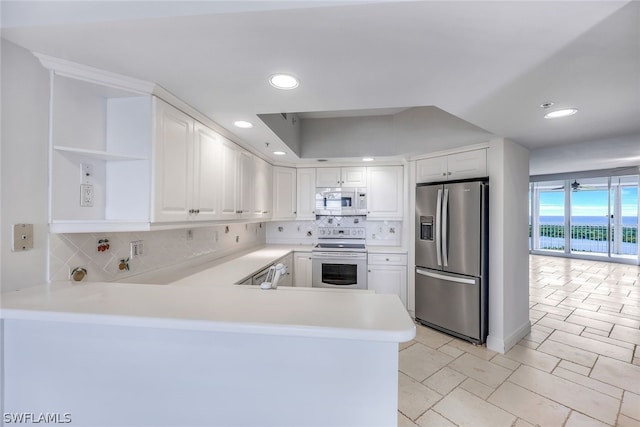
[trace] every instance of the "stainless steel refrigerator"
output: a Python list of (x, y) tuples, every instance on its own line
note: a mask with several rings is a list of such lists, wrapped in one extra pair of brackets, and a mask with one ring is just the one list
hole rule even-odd
[(477, 344), (485, 343), (488, 331), (488, 179), (432, 184), (418, 184), (416, 188), (415, 293), (415, 306), (416, 320), (423, 324)]

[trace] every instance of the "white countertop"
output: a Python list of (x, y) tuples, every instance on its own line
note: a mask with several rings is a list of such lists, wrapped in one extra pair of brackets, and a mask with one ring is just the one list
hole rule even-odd
[(415, 326), (398, 297), (393, 295), (379, 295), (375, 293), (307, 288), (279, 288), (275, 290), (262, 290), (256, 287), (234, 285), (205, 287), (188, 287), (177, 285), (152, 285), (96, 282), (80, 284), (65, 282), (48, 286), (44, 285), (20, 291), (3, 294), (1, 318), (161, 328), (255, 334), (348, 339), (389, 342), (405, 342), (415, 337)]
[(248, 253), (218, 262), (198, 267), (194, 267), (192, 271), (185, 271), (182, 278), (171, 282), (170, 284), (190, 286), (211, 286), (215, 284), (232, 284), (241, 282), (244, 279), (270, 266), (278, 259), (299, 248), (312, 249), (309, 245), (303, 247), (299, 247), (287, 245), (270, 245), (263, 248), (255, 249)]

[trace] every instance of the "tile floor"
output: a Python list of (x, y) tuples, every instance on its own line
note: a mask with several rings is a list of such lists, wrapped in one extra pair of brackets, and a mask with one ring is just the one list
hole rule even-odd
[(494, 427), (555, 426), (576, 427), (605, 426), (640, 426), (640, 267), (609, 263), (540, 256), (530, 256), (530, 303), (531, 333), (505, 355), (472, 345), (418, 325), (416, 340), (401, 344), (399, 367), (399, 403), (398, 426), (452, 426)]

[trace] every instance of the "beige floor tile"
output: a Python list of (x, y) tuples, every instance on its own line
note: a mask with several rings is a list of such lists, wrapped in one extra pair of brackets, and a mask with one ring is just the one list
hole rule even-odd
[(640, 427), (640, 421), (635, 420), (624, 415), (620, 415), (617, 420), (616, 427)]
[(556, 368), (553, 373), (554, 375), (584, 386), (597, 391), (601, 392), (618, 400), (622, 398), (623, 390), (619, 388), (600, 381), (563, 368)]
[(520, 364), (520, 363), (514, 360), (508, 358), (500, 354), (498, 354), (490, 360), (493, 363), (506, 368), (513, 371), (513, 370), (517, 369)]
[(524, 339), (519, 342), (518, 341), (518, 345), (529, 348), (534, 350), (538, 348), (540, 344), (535, 342), (524, 340), (526, 339)]
[(519, 345), (515, 345), (510, 351), (505, 354), (505, 357), (516, 361), (539, 369), (550, 373), (556, 366), (559, 363), (560, 359), (554, 356), (539, 351)]
[(640, 345), (640, 329), (626, 327), (626, 326), (615, 325), (610, 335), (611, 338), (626, 342), (635, 344), (636, 345)]
[(398, 410), (408, 417), (413, 420), (417, 418), (431, 407), (442, 398), (442, 396), (418, 382), (400, 372), (399, 380)]
[(410, 341), (402, 343), (399, 344), (399, 351), (401, 351), (413, 345), (416, 342), (413, 340)]
[(556, 369), (561, 368), (577, 373), (581, 375), (587, 376), (591, 373), (591, 368), (581, 365), (565, 360), (561, 360)]
[(564, 427), (608, 427), (609, 425), (582, 414), (578, 412), (573, 411), (569, 417)]
[(477, 357), (467, 353), (450, 363), (449, 367), (490, 387), (494, 388), (501, 384), (511, 373), (512, 371), (503, 367)]
[(640, 367), (614, 359), (600, 356), (592, 370), (590, 377), (601, 381), (632, 392), (636, 394), (640, 394)]
[(489, 403), (466, 391), (458, 388), (448, 395), (434, 406), (434, 410), (461, 427), (511, 427), (516, 420), (515, 416)]
[(454, 370), (447, 367), (445, 367), (432, 375), (430, 377), (423, 381), (423, 384), (443, 395), (447, 394), (465, 380), (468, 378), (466, 376)]
[(594, 390), (542, 371), (523, 365), (510, 377), (509, 381), (557, 402), (563, 405), (606, 423), (613, 424), (617, 415), (619, 404), (619, 400)]
[(547, 340), (538, 347), (538, 351), (552, 355), (561, 359), (573, 362), (587, 367), (591, 367), (594, 365), (597, 358), (597, 354), (561, 343), (556, 341)]
[(609, 344), (624, 348), (631, 350), (634, 350), (635, 346), (634, 344), (629, 343), (611, 338), (606, 336), (597, 335), (587, 332), (583, 332), (580, 336)]
[(554, 329), (564, 331), (573, 334), (578, 335), (584, 330), (584, 326), (573, 324), (565, 323), (564, 321), (560, 320), (553, 319), (545, 316), (536, 323), (536, 325), (539, 325)]
[(468, 342), (457, 339), (455, 339), (448, 344), (463, 351), (485, 360), (489, 360), (493, 357), (498, 353), (490, 350), (485, 347), (487, 346), (480, 346), (474, 345)]
[(438, 351), (442, 352), (454, 358), (456, 358), (465, 353), (461, 350), (448, 344), (446, 344), (439, 348)]
[(399, 370), (416, 380), (421, 382), (439, 370), (453, 360), (452, 357), (419, 343), (417, 343), (412, 346), (404, 350), (399, 353)]
[(494, 391), (496, 387), (490, 387), (472, 378), (469, 378), (463, 382), (459, 387), (483, 399), (487, 399)]
[(640, 395), (636, 394), (626, 391), (624, 394), (620, 413), (628, 417), (636, 420), (640, 422)]
[(500, 386), (488, 399), (489, 402), (509, 412), (534, 424), (547, 427), (556, 426), (562, 427), (570, 412), (570, 409), (557, 403), (507, 381)]
[(604, 330), (587, 327), (586, 327), (582, 334), (580, 335), (584, 336), (585, 334), (589, 334), (596, 335), (604, 337), (608, 337), (610, 331), (604, 331)]
[(531, 332), (523, 339), (525, 339), (532, 342), (541, 343), (549, 336), (552, 331), (546, 332), (538, 330), (532, 328)]
[(608, 344), (589, 338), (578, 336), (561, 331), (555, 331), (548, 339), (562, 343), (588, 351), (614, 358), (620, 360), (629, 362), (632, 358), (632, 350)]
[(535, 426), (527, 421), (520, 418), (519, 417), (513, 426), (514, 427), (538, 427), (540, 426)]
[(455, 427), (456, 425), (439, 414), (432, 410), (429, 410), (419, 418), (416, 421), (417, 425), (421, 427)]
[(398, 412), (398, 419), (397, 423), (398, 427), (416, 427), (417, 425), (411, 420), (404, 415), (402, 413)]
[(416, 327), (416, 335), (415, 340), (419, 342), (432, 348), (437, 349), (442, 346), (453, 340), (453, 338), (449, 336), (437, 331), (419, 324)]
[(567, 318), (567, 322), (582, 325), (587, 327), (604, 331), (610, 332), (613, 327), (613, 323), (611, 323), (582, 316), (577, 315), (573, 314)]
[(565, 308), (559, 308), (553, 305), (543, 304), (538, 304), (533, 308), (540, 311), (544, 311), (551, 314), (562, 317), (564, 319), (572, 314), (573, 310)]

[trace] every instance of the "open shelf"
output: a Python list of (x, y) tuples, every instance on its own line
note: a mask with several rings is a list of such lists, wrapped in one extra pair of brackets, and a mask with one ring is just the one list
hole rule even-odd
[(91, 158), (102, 160), (115, 161), (125, 161), (144, 160), (148, 160), (144, 157), (128, 155), (103, 151), (95, 150), (84, 149), (66, 146), (55, 145), (53, 149), (60, 152), (76, 154)]

